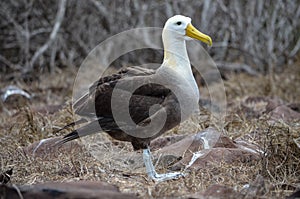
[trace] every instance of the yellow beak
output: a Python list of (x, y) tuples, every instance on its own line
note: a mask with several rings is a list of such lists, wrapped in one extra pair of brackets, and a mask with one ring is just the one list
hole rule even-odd
[(188, 36), (195, 39), (199, 40), (209, 45), (210, 46), (212, 46), (212, 40), (209, 36), (202, 33), (196, 29), (193, 25), (189, 23), (186, 29), (186, 36)]

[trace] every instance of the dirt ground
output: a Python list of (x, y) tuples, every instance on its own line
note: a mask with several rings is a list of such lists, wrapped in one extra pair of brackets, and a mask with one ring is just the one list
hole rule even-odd
[[(300, 103), (300, 62), (289, 66), (286, 66), (284, 71), (270, 75), (251, 76), (244, 74), (231, 74), (224, 83), (226, 90), (228, 109), (224, 133), (233, 140), (241, 137), (258, 146), (264, 151), (259, 161), (248, 163), (238, 163), (230, 164), (221, 162), (199, 170), (191, 170), (186, 177), (170, 181), (155, 183), (148, 179), (143, 168), (133, 172), (125, 167), (118, 166), (116, 162), (106, 160), (100, 161), (95, 158), (83, 147), (77, 147), (71, 152), (66, 153), (62, 152), (52, 157), (35, 157), (24, 152), (24, 148), (42, 139), (59, 136), (67, 132), (54, 133), (55, 130), (74, 120), (70, 106), (73, 82), (77, 71), (71, 68), (56, 71), (52, 74), (46, 74), (31, 83), (27, 83), (17, 80), (13, 82), (9, 81), (0, 83), (1, 90), (11, 84), (16, 85), (34, 96), (30, 101), (11, 99), (7, 102), (1, 102), (0, 113), (0, 154), (1, 172), (13, 167), (13, 174), (10, 182), (17, 185), (30, 184), (51, 181), (67, 182), (83, 180), (102, 181), (117, 185), (123, 193), (133, 193), (142, 198), (166, 198), (185, 197), (206, 190), (210, 185), (217, 184), (224, 185), (238, 191), (242, 191), (246, 184), (252, 183), (258, 175), (263, 176), (265, 183), (265, 190), (255, 197), (260, 198), (282, 198), (289, 195), (300, 188), (300, 149), (295, 140), (300, 137), (300, 121), (277, 121), (269, 122), (267, 115), (263, 113), (257, 117), (250, 114), (239, 106), (240, 102), (247, 97), (254, 96), (266, 97), (279, 100), (286, 104), (296, 104), (293, 110), (300, 112), (296, 105)], [(121, 151), (110, 151), (104, 156), (108, 159), (121, 153), (125, 156), (132, 153), (142, 155), (132, 151), (130, 145), (124, 144)], [(198, 121), (198, 130), (204, 129), (210, 121)], [(170, 136), (179, 133), (175, 130), (166, 134)], [(259, 139), (253, 136), (254, 131), (260, 133)], [(186, 134), (192, 134), (188, 128), (182, 130)], [(166, 168), (159, 167), (159, 171), (163, 172)], [(209, 114), (209, 110), (202, 115)], [(201, 96), (205, 96), (205, 90)]]

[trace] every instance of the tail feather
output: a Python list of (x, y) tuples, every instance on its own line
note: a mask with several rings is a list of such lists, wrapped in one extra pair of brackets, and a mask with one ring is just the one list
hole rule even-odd
[(63, 127), (55, 131), (55, 133), (61, 132), (62, 131), (71, 127), (75, 127), (74, 126), (82, 124), (88, 122), (88, 120), (84, 118), (82, 118), (74, 122), (70, 123)]
[(62, 139), (55, 143), (55, 145), (61, 145), (65, 143), (79, 138), (78, 132), (75, 130), (73, 131), (62, 138)]
[(65, 143), (79, 138), (80, 137), (81, 137), (94, 134), (98, 132), (101, 132), (101, 129), (98, 120), (96, 120), (91, 122), (86, 125), (75, 130), (63, 137), (62, 139), (55, 143), (55, 145), (61, 145)]

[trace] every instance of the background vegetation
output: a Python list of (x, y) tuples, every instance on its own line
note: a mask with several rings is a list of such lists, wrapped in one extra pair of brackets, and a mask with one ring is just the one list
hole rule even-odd
[[(295, 55), (299, 52), (300, 46), (300, 5), (299, 1), (270, 0), (264, 1), (256, 0), (250, 1), (228, 0), (206, 1), (191, 0), (185, 1), (181, 0), (153, 1), (123, 0), (107, 1), (90, 0), (84, 1), (68, 0), (51, 0), (47, 1), (35, 0), (11, 0), (0, 2), (0, 66), (1, 75), (11, 78), (16, 77), (15, 71), (22, 75), (31, 75), (46, 72), (52, 72), (57, 68), (73, 66), (78, 66), (86, 56), (97, 44), (113, 35), (126, 30), (139, 27), (162, 27), (167, 18), (176, 14), (182, 14), (191, 17), (195, 25), (204, 32), (212, 36), (214, 44), (210, 54), (220, 67), (229, 67), (238, 66), (231, 63), (239, 63), (241, 68), (249, 66), (256, 71), (264, 73), (270, 70), (281, 70), (284, 64), (293, 62)], [(116, 65), (121, 63), (136, 62), (128, 56), (124, 56)], [(142, 62), (150, 56), (147, 51), (138, 62)], [(161, 58), (162, 53), (154, 53), (152, 59)], [(14, 73), (13, 77), (6, 75)]]

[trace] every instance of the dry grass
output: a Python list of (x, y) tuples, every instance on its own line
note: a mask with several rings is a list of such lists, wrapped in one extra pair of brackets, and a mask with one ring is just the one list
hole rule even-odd
[[(68, 154), (61, 153), (57, 158), (34, 158), (25, 155), (21, 149), (43, 138), (54, 137), (53, 130), (58, 126), (62, 126), (72, 120), (72, 115), (69, 106), (53, 114), (42, 113), (37, 111), (40, 107), (56, 104), (62, 104), (70, 99), (74, 73), (66, 71), (61, 73), (43, 77), (39, 82), (35, 82), (30, 85), (18, 81), (20, 86), (35, 94), (29, 106), (22, 107), (17, 111), (7, 110), (3, 104), (0, 116), (0, 145), (1, 149), (0, 153), (1, 171), (14, 167), (14, 172), (12, 178), (12, 184), (31, 184), (48, 181), (74, 181), (81, 180), (104, 181), (118, 185), (123, 192), (135, 193), (144, 198), (180, 197), (204, 190), (210, 185), (215, 184), (227, 185), (237, 190), (241, 190), (245, 184), (253, 182), (258, 174), (263, 175), (267, 184), (265, 193), (257, 198), (281, 198), (288, 195), (300, 186), (300, 150), (292, 139), (299, 137), (300, 123), (292, 123), (288, 124), (281, 122), (270, 124), (264, 116), (257, 119), (247, 119), (243, 115), (232, 112), (228, 118), (226, 129), (229, 136), (233, 138), (241, 137), (262, 147), (265, 152), (260, 161), (253, 163), (237, 163), (229, 165), (222, 162), (198, 171), (192, 171), (186, 178), (156, 184), (148, 180), (142, 168), (134, 172), (118, 169), (113, 161), (98, 161), (85, 149), (76, 150)], [(288, 102), (299, 102), (300, 96), (300, 64), (293, 66), (289, 66), (283, 73), (275, 74), (271, 82), (269, 76), (250, 77), (242, 74), (233, 76), (225, 83), (228, 102), (236, 102), (247, 96), (276, 96)], [(124, 145), (123, 154), (131, 154), (131, 149), (127, 150), (128, 145)], [(116, 151), (110, 151), (106, 157), (116, 155)], [(178, 129), (168, 134), (179, 133)], [(9, 83), (1, 83), (2, 88)], [(200, 129), (206, 126), (200, 124)], [(273, 86), (277, 89), (269, 89)]]

